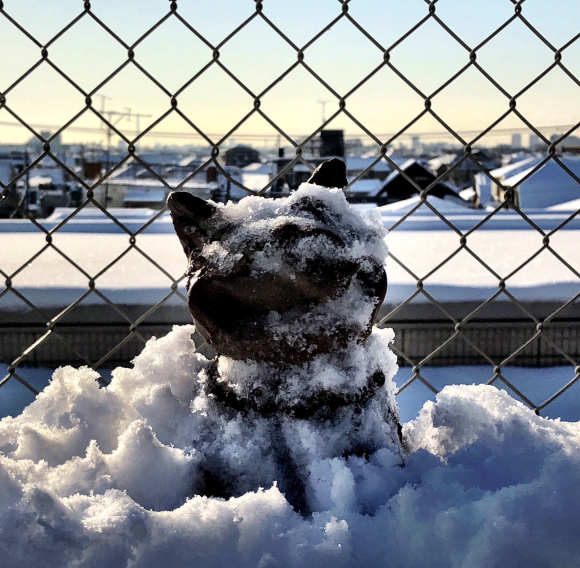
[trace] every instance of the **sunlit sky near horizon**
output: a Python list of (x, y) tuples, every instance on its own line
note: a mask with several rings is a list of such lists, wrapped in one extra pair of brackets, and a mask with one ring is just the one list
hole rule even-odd
[[(304, 61), (342, 97), (347, 93), (383, 62), (383, 53), (344, 17), (304, 51)], [(391, 51), (391, 63), (427, 97), (469, 62), (469, 53), (432, 18)], [(88, 93), (127, 60), (127, 51), (88, 16), (84, 17), (48, 48), (49, 59)], [(220, 62), (257, 96), (296, 61), (296, 51), (258, 17), (220, 48)], [(173, 94), (197, 72), (212, 60), (212, 50), (173, 16), (135, 47), (135, 60)], [(554, 53), (520, 21), (516, 20), (477, 52), (477, 62), (513, 97), (554, 62)], [(254, 108), (253, 98), (215, 64), (178, 95), (179, 109), (216, 142)], [(382, 140), (403, 128), (425, 108), (423, 99), (386, 66), (346, 99), (346, 110)], [(261, 98), (261, 110), (289, 135), (308, 135), (321, 125), (321, 100), (329, 117), (340, 108), (338, 98), (327, 90), (300, 65)], [(34, 72), (6, 94), (6, 105), (29, 124), (62, 126), (85, 107), (84, 97), (48, 64), (43, 62)], [(509, 109), (509, 99), (473, 67), (432, 98), (432, 109), (453, 128), (460, 131), (484, 130)], [(535, 126), (568, 125), (580, 121), (580, 86), (557, 67), (517, 99), (517, 109)], [(94, 106), (100, 109), (105, 95), (105, 109), (152, 115), (140, 119), (141, 130), (171, 108), (170, 98), (131, 63), (93, 95)], [(348, 13), (386, 49), (428, 14), (429, 6), (424, 0), (350, 0)], [(438, 0), (435, 14), (472, 49), (515, 14), (512, 0)], [(263, 13), (300, 49), (342, 12), (339, 0), (263, 0)], [(214, 46), (218, 44), (255, 12), (255, 0), (180, 0), (177, 12)], [(91, 11), (130, 46), (170, 10), (168, 0), (92, 0)], [(4, 11), (44, 45), (83, 10), (82, 0), (4, 0)], [(521, 13), (558, 50), (580, 33), (580, 2), (576, 0), (525, 0)], [(40, 59), (40, 49), (5, 17), (0, 15), (0, 91), (4, 92)], [(199, 137), (160, 137), (157, 132), (191, 133), (191, 127), (174, 113), (148, 134), (143, 143), (197, 143)], [(63, 134), (63, 142), (90, 142), (104, 139), (97, 117), (88, 112)], [(0, 143), (19, 143), (31, 137), (29, 131), (4, 124), (15, 120), (5, 109), (0, 109)], [(254, 134), (265, 139), (277, 132), (256, 113), (232, 137)], [(562, 62), (572, 74), (580, 78), (580, 39), (562, 51)], [(409, 129), (409, 133), (440, 132), (443, 128), (433, 117), (425, 116)], [(328, 127), (345, 129), (348, 135), (360, 134), (360, 128), (343, 113)], [(496, 127), (500, 129), (522, 128), (521, 119), (511, 115)], [(137, 121), (123, 118), (118, 127), (133, 137)], [(495, 135), (489, 143), (505, 140)]]

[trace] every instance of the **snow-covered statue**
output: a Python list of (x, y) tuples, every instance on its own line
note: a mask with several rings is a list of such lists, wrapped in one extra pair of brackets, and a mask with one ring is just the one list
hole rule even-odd
[(218, 205), (182, 192), (171, 193), (168, 202), (175, 228), (188, 259), (187, 284), (190, 310), (198, 331), (219, 354), (201, 373), (191, 410), (195, 416), (192, 445), (200, 459), (193, 492), (208, 496), (231, 497), (276, 483), (294, 507), (304, 513), (316, 509), (318, 496), (311, 478), (316, 474), (316, 463), (327, 458), (357, 456), (365, 458), (385, 448), (401, 459), (400, 428), (392, 378), (396, 370), (395, 358), (388, 348), (393, 332), (372, 327), (388, 287), (384, 264), (387, 252), (381, 220), (349, 206), (340, 188), (346, 185), (344, 162), (333, 160), (320, 165), (309, 181), (286, 199), (245, 198), (237, 204)]

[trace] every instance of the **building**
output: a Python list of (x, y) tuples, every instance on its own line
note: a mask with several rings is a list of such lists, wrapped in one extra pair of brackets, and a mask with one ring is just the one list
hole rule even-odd
[(529, 149), (533, 151), (537, 151), (542, 144), (539, 136), (535, 134), (531, 134), (529, 137)]
[[(580, 184), (555, 161), (550, 160), (536, 171), (538, 163), (505, 178), (503, 184), (514, 189), (514, 203), (522, 209), (542, 209), (569, 202), (580, 198)], [(580, 157), (566, 156), (559, 159), (575, 176), (580, 177)], [(500, 191), (498, 197), (502, 200), (503, 192)]]
[(25, 170), (28, 165), (29, 157), (26, 152), (6, 152), (0, 154), (0, 181), (3, 185), (8, 187), (8, 193), (9, 199), (0, 203), (0, 218), (4, 218), (13, 216), (17, 214), (15, 204), (23, 203), (28, 187), (26, 178), (15, 183), (11, 183), (15, 178)]
[(136, 179), (114, 178), (98, 186), (95, 190), (95, 199), (101, 203), (107, 202), (107, 207), (119, 208), (126, 207), (145, 207), (155, 209), (160, 209), (164, 206), (169, 193), (169, 188), (179, 186), (179, 188), (203, 199), (211, 199), (219, 202), (236, 201), (248, 195), (243, 188), (242, 170), (234, 166), (228, 166), (217, 168), (211, 166), (183, 183), (183, 178), (162, 178), (165, 183), (156, 179)]
[(160, 209), (164, 206), (167, 199), (167, 193), (164, 188), (154, 188), (150, 189), (135, 189), (126, 193), (124, 200), (124, 207), (129, 208), (141, 208)]
[(414, 154), (418, 156), (422, 153), (422, 147), (421, 143), (420, 138), (419, 136), (414, 136), (413, 135), (411, 145), (412, 143), (412, 150)]
[(491, 178), (486, 174), (482, 172), (475, 175), (475, 188), (478, 203), (484, 207), (491, 205), (495, 202), (501, 202), (504, 198), (504, 193), (501, 186), (504, 186), (507, 179), (524, 171), (528, 171), (539, 164), (541, 160), (539, 157), (534, 156), (522, 158), (512, 163), (490, 171)]
[(449, 170), (451, 164), (457, 157), (457, 153), (444, 153), (428, 160), (428, 165), (430, 170), (438, 177), (442, 175)]
[[(59, 133), (50, 143), (50, 148), (52, 153), (59, 153), (63, 151), (62, 137)], [(33, 136), (29, 141), (27, 145), (36, 152), (42, 152), (43, 148), (44, 142), (35, 136)], [(45, 130), (40, 131), (40, 135), (44, 140), (48, 140), (52, 137), (52, 132)]]
[(82, 190), (75, 184), (69, 184), (62, 182), (56, 184), (50, 176), (35, 175), (30, 177), (29, 182), (29, 190), (25, 201), (27, 209), (31, 215), (43, 218), (50, 216), (56, 208), (69, 207), (75, 207), (80, 205), (82, 201)]
[[(346, 190), (347, 199), (356, 202), (363, 202), (372, 200), (379, 189), (392, 171), (391, 165), (384, 158), (377, 161), (377, 155), (365, 156), (349, 156), (341, 158), (345, 163), (347, 179), (350, 185)], [(308, 180), (313, 172), (304, 164), (299, 162), (285, 172), (277, 181), (271, 193), (275, 193), (279, 196), (286, 195), (292, 190), (297, 189), (300, 184)], [(275, 174), (283, 171), (290, 164), (291, 160), (283, 155), (274, 161), (274, 167), (271, 174), (273, 178)], [(398, 166), (404, 164), (407, 159), (395, 153), (390, 153), (387, 158)], [(326, 157), (305, 157), (309, 164), (314, 168), (327, 159)]]
[(522, 135), (518, 133), (513, 133), (511, 139), (511, 146), (514, 148), (521, 148), (522, 146)]
[(562, 152), (565, 154), (569, 154), (580, 155), (580, 137), (576, 136), (567, 136), (562, 143)]
[(255, 191), (260, 191), (269, 184), (273, 176), (275, 170), (275, 166), (272, 162), (266, 163), (261, 163), (257, 162), (247, 166), (242, 169), (242, 179), (244, 186)]
[[(435, 175), (424, 165), (413, 159), (409, 159), (400, 168), (405, 175), (396, 170), (391, 173), (375, 196), (375, 200), (379, 205), (383, 205), (407, 199), (416, 196), (420, 191), (429, 187), (436, 179)], [(439, 182), (430, 189), (428, 194), (442, 199), (449, 198), (456, 200), (460, 204), (466, 203), (459, 195), (457, 189), (444, 182)]]
[[(494, 179), (490, 180), (486, 175), (480, 173), (476, 178), (476, 189), (482, 204), (494, 207), (506, 199), (506, 192), (504, 188), (513, 189), (513, 204), (521, 208), (532, 209), (547, 209), (580, 199), (580, 184), (572, 177), (556, 162), (552, 160), (541, 166), (541, 158), (537, 156), (532, 156), (490, 172)], [(574, 174), (580, 178), (580, 157), (570, 156), (564, 156), (559, 160)]]
[(259, 152), (250, 146), (242, 145), (238, 145), (225, 151), (225, 166), (234, 166), (239, 168), (243, 168), (248, 165), (256, 162), (260, 162), (260, 156)]
[(486, 150), (474, 150), (471, 155), (471, 158), (463, 159), (464, 154), (458, 154), (456, 158), (450, 163), (450, 171), (448, 175), (447, 180), (458, 188), (463, 189), (474, 186), (474, 177), (482, 171), (480, 165), (488, 171), (495, 169), (501, 166), (501, 161), (495, 156)]
[(345, 157), (344, 130), (322, 130), (320, 134), (320, 157)]

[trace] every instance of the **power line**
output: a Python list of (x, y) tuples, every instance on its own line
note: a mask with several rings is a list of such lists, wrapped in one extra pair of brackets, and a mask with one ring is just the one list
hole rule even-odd
[[(157, 131), (147, 134), (152, 138), (165, 138), (204, 139), (201, 135), (194, 131), (186, 132)], [(455, 138), (448, 131), (420, 132), (411, 131), (402, 134), (396, 138), (404, 138), (415, 136), (426, 138)], [(519, 127), (495, 129), (489, 132), (486, 136), (503, 136), (515, 133), (526, 133), (531, 132), (527, 126)], [(554, 125), (535, 127), (538, 131), (551, 133), (568, 131), (580, 127), (577, 123), (567, 125)], [(232, 135), (237, 139), (279, 139), (279, 133), (266, 134), (236, 133)], [(103, 128), (69, 126), (65, 132), (72, 132), (96, 134), (103, 134)], [(62, 127), (57, 125), (37, 124), (29, 124), (33, 128), (39, 130), (57, 131)], [(480, 134), (481, 130), (456, 130), (457, 134), (464, 136), (476, 135)], [(24, 128), (20, 123), (5, 121), (0, 121), (0, 126), (17, 127)], [(395, 133), (381, 133), (374, 135), (380, 139), (390, 139)], [(368, 138), (366, 134), (345, 134), (345, 138)], [(208, 133), (207, 138), (219, 140), (224, 134)], [(310, 134), (296, 134), (290, 136), (295, 140), (305, 139)], [(139, 131), (125, 130), (126, 135), (138, 135)]]

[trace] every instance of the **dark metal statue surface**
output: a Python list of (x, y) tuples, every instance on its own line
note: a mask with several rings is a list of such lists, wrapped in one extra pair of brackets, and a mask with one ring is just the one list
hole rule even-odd
[[(298, 257), (300, 240), (323, 236), (338, 248), (348, 248), (351, 235), (340, 230), (341, 218), (322, 201), (307, 197), (294, 203), (287, 220), (267, 230), (257, 238), (239, 239), (234, 265), (225, 270), (203, 256), (204, 247), (223, 240), (239, 229), (242, 220), (228, 219), (217, 205), (184, 192), (175, 192), (170, 195), (168, 202), (174, 225), (189, 262), (187, 286), (190, 310), (199, 332), (218, 353), (238, 360), (273, 361), (296, 364), (301, 363), (319, 354), (346, 348), (349, 342), (365, 340), (388, 288), (384, 267), (369, 257), (356, 259), (317, 255), (302, 262)], [(353, 284), (358, 284), (376, 308), (364, 326), (340, 317), (316, 336), (305, 330), (305, 342), (296, 344), (277, 334), (267, 325), (268, 316), (273, 312), (294, 319), (310, 313), (313, 309), (338, 296)], [(315, 171), (308, 182), (323, 187), (345, 187), (347, 183), (344, 162), (335, 159), (322, 163)], [(298, 268), (290, 274), (275, 270), (258, 272), (252, 270), (253, 258), (266, 247), (273, 247), (283, 252), (283, 262)], [(292, 212), (312, 222), (299, 224), (292, 220)]]
[[(208, 496), (231, 497), (276, 482), (294, 508), (306, 515), (316, 506), (309, 483), (309, 464), (320, 459), (354, 456), (367, 457), (384, 447), (401, 457), (400, 427), (392, 380), (397, 365), (387, 345), (391, 339), (372, 327), (387, 289), (384, 234), (380, 220), (354, 210), (347, 202), (341, 189), (347, 185), (345, 164), (337, 159), (322, 163), (294, 195), (278, 200), (250, 197), (237, 204), (218, 205), (182, 192), (171, 193), (168, 202), (175, 228), (188, 260), (187, 281), (189, 307), (198, 331), (219, 355), (209, 363), (199, 386), (199, 426), (191, 443), (200, 456), (199, 473), (194, 491)], [(239, 448), (254, 448), (257, 458), (241, 458)]]

